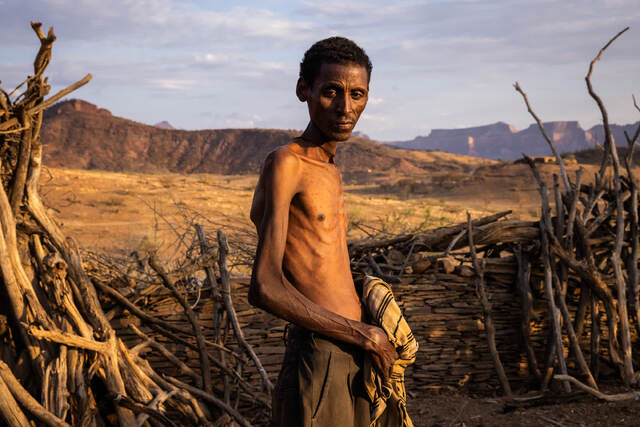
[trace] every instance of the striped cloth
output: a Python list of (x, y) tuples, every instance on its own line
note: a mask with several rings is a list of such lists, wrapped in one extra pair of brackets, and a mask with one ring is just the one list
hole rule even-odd
[(385, 426), (414, 427), (406, 409), (406, 395), (404, 379), (404, 370), (415, 361), (418, 345), (400, 309), (393, 296), (390, 285), (378, 278), (367, 276), (363, 284), (362, 301), (366, 309), (370, 323), (383, 329), (397, 349), (399, 356), (392, 368), (391, 377), (385, 382), (374, 367), (369, 357), (365, 358), (365, 385), (371, 401), (371, 427)]

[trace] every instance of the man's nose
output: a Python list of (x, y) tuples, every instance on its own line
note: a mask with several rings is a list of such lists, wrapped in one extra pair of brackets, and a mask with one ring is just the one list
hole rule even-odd
[(345, 93), (343, 96), (339, 97), (338, 104), (338, 111), (344, 114), (350, 113), (352, 110), (352, 101), (348, 93)]

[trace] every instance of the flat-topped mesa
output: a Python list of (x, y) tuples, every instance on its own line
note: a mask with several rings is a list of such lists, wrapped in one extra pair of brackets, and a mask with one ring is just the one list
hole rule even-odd
[[(613, 138), (617, 146), (626, 146), (627, 144), (624, 134), (625, 130), (631, 138), (639, 124), (639, 122), (635, 122), (637, 123), (621, 125), (613, 124), (610, 125)], [(601, 145), (604, 143), (604, 127), (600, 124), (592, 127), (588, 130), (588, 132), (593, 140), (593, 144), (597, 143)]]
[[(554, 142), (557, 149), (560, 153), (572, 152), (588, 148), (592, 148), (593, 144), (587, 136), (587, 132), (583, 129), (577, 121), (554, 121), (542, 123), (548, 135)], [(526, 154), (535, 156), (550, 155), (550, 149), (544, 144), (537, 124), (532, 124), (528, 128), (521, 131), (516, 135), (523, 150)], [(530, 150), (534, 147), (538, 148), (535, 152)]]
[[(410, 141), (395, 142), (390, 144), (398, 147), (422, 150), (438, 150), (458, 154), (463, 154), (495, 159), (518, 159), (524, 153), (530, 156), (547, 156), (552, 153), (540, 133), (538, 127), (534, 124), (520, 131), (503, 121), (488, 125), (457, 129), (433, 129), (428, 136), (420, 136)], [(559, 152), (569, 152), (593, 148), (594, 142), (591, 134), (582, 129), (577, 121), (554, 121), (544, 123), (545, 130), (554, 141)]]
[(481, 135), (486, 136), (507, 134), (511, 134), (518, 131), (512, 126), (504, 122), (497, 122), (492, 124), (458, 129), (433, 129), (427, 138), (439, 138), (444, 137), (448, 138), (455, 137), (466, 137), (471, 136), (475, 138)]

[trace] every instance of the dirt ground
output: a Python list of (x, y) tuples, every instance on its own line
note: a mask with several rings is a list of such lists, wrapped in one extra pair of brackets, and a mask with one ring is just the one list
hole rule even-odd
[(448, 391), (444, 392), (434, 392), (408, 400), (409, 412), (416, 427), (485, 427), (494, 426), (498, 427), (517, 426), (640, 426), (640, 401), (603, 402), (585, 394), (578, 393), (574, 395), (560, 395), (546, 399), (543, 405), (531, 407), (533, 403), (529, 401), (529, 407), (519, 407), (508, 404), (502, 399), (467, 395), (461, 392)]

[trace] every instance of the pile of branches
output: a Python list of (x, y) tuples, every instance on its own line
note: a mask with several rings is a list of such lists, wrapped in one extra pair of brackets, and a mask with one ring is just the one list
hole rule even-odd
[[(196, 346), (201, 355), (202, 374), (191, 373), (194, 386), (155, 371), (141, 355), (141, 350), (150, 346), (162, 353), (162, 347), (150, 338), (134, 348), (128, 348), (110, 324), (110, 315), (103, 310), (96, 286), (115, 300), (123, 298), (120, 294), (90, 278), (86, 271), (76, 244), (65, 236), (42, 202), (38, 191), (43, 148), (39, 138), (43, 110), (91, 79), (90, 75), (45, 100), (51, 88), (43, 74), (50, 61), (55, 36), (52, 27), (45, 36), (39, 23), (31, 23), (32, 27), (41, 43), (34, 62), (34, 73), (10, 93), (0, 88), (0, 151), (2, 184), (0, 190), (0, 400), (0, 416), (9, 426), (42, 425), (59, 426), (74, 425), (93, 426), (119, 424), (125, 426), (154, 425), (223, 425), (234, 423), (245, 426), (251, 425), (226, 399), (217, 397), (209, 367), (220, 357), (210, 355), (210, 347), (228, 353), (223, 345), (205, 342), (197, 318), (158, 261), (151, 257), (149, 264), (162, 282), (183, 305), (193, 327), (190, 333), (196, 344), (182, 337), (177, 337)], [(242, 331), (237, 329), (229, 296), (225, 236), (221, 234), (219, 280), (209, 268), (206, 273), (210, 287), (217, 290), (223, 308), (220, 313), (227, 313), (238, 340), (242, 342)], [(231, 382), (238, 373), (231, 367), (221, 363)], [(265, 376), (265, 389), (271, 386)], [(252, 354), (247, 345), (246, 354)]]
[[(601, 318), (603, 309), (608, 347), (608, 361), (619, 373), (620, 378), (626, 386), (638, 385), (640, 376), (634, 369), (631, 328), (630, 324), (635, 323), (636, 336), (640, 335), (640, 289), (638, 279), (638, 183), (633, 172), (633, 152), (640, 133), (640, 125), (632, 135), (625, 133), (628, 150), (622, 168), (604, 103), (594, 90), (591, 80), (595, 65), (609, 46), (629, 28), (627, 27), (610, 40), (590, 63), (585, 79), (588, 92), (600, 110), (605, 136), (602, 162), (592, 185), (581, 185), (582, 170), (577, 171), (574, 183), (569, 179), (563, 160), (532, 108), (526, 94), (516, 81), (515, 88), (522, 96), (529, 112), (534, 118), (557, 160), (560, 178), (555, 174), (551, 193), (555, 203), (555, 215), (553, 219), (549, 198), (549, 190), (533, 161), (525, 156), (538, 183), (541, 199), (540, 242), (545, 291), (551, 328), (548, 356), (542, 372), (532, 369), (546, 385), (554, 368), (560, 373), (553, 378), (562, 381), (565, 391), (570, 391), (572, 384), (599, 397), (605, 396), (597, 390), (600, 362)], [(566, 335), (582, 376), (586, 384), (568, 375), (562, 337)], [(591, 318), (589, 363), (587, 363), (581, 343), (587, 311)], [(579, 301), (574, 316), (568, 309), (566, 300), (568, 292), (579, 293)], [(633, 392), (622, 397), (639, 397), (640, 393)], [(633, 97), (635, 109), (640, 110)]]
[[(103, 254), (87, 252), (87, 272), (98, 289), (110, 320), (127, 321), (119, 326), (120, 335), (132, 336), (133, 350), (138, 354), (153, 352), (172, 366), (178, 377), (166, 378), (169, 382), (187, 390), (195, 396), (212, 402), (226, 413), (226, 421), (235, 421), (241, 425), (262, 424), (270, 418), (270, 395), (273, 385), (259, 358), (246, 338), (234, 306), (228, 261), (230, 250), (226, 235), (220, 230), (214, 239), (207, 236), (202, 226), (195, 223), (189, 248), (197, 247), (199, 251), (187, 250), (181, 258), (172, 260), (171, 271), (165, 271), (154, 252), (134, 252), (125, 260), (112, 258)], [(167, 297), (172, 300), (168, 306), (178, 305), (183, 312), (167, 311)], [(248, 378), (252, 372), (257, 372), (260, 379), (258, 387)], [(194, 358), (186, 354), (186, 350), (197, 353), (197, 368), (190, 365)], [(205, 327), (203, 320), (213, 318), (211, 328)], [(166, 308), (158, 310), (158, 305)], [(208, 308), (210, 300), (213, 307)]]
[[(562, 158), (529, 102), (528, 97), (516, 81), (515, 88), (522, 96), (528, 109), (557, 160), (558, 174), (554, 174), (551, 186), (544, 181), (535, 162), (525, 156), (538, 185), (541, 198), (541, 220), (533, 222), (501, 219), (509, 211), (454, 226), (415, 234), (349, 242), (353, 269), (361, 273), (378, 275), (393, 283), (401, 281), (404, 274), (421, 273), (436, 264), (451, 271), (464, 265), (473, 267), (477, 294), (483, 309), (489, 346), (500, 382), (507, 396), (513, 393), (495, 344), (495, 329), (492, 325), (490, 281), (485, 279), (486, 261), (492, 257), (513, 258), (518, 262), (514, 289), (521, 300), (521, 329), (523, 353), (527, 356), (529, 372), (542, 391), (547, 390), (553, 381), (568, 393), (573, 385), (597, 397), (608, 400), (633, 399), (640, 397), (637, 391), (608, 396), (599, 390), (598, 383), (603, 362), (628, 387), (640, 385), (640, 375), (637, 371), (640, 360), (633, 352), (633, 338), (640, 336), (640, 287), (638, 271), (639, 229), (638, 182), (633, 169), (634, 147), (640, 135), (640, 125), (631, 136), (625, 133), (628, 147), (624, 160), (619, 158), (605, 105), (594, 89), (591, 80), (595, 64), (610, 45), (629, 28), (626, 28), (610, 40), (591, 62), (585, 79), (588, 91), (600, 110), (605, 136), (600, 167), (591, 184), (582, 184), (584, 171), (581, 167), (573, 180), (568, 175)], [(532, 323), (546, 321), (548, 332), (543, 356), (531, 346)], [(542, 301), (547, 308), (541, 313), (534, 310)], [(570, 372), (569, 357), (574, 361), (575, 372)], [(633, 97), (634, 106), (640, 113), (640, 108)]]

